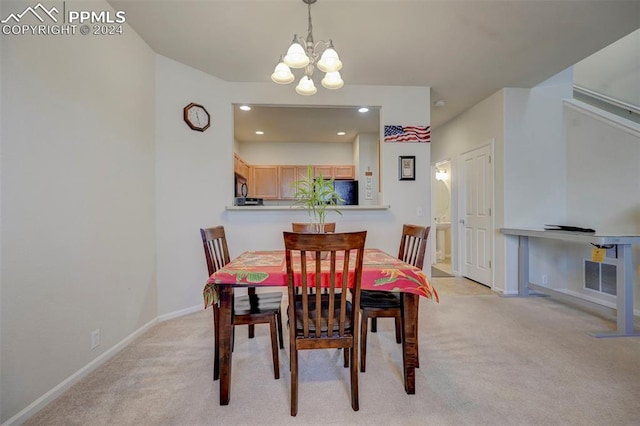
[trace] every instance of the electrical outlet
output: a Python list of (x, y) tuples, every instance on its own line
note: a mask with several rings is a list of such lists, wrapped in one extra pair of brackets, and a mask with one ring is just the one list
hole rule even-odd
[(94, 349), (100, 345), (100, 329), (97, 329), (91, 332), (91, 349)]
[(542, 275), (542, 284), (548, 284), (548, 276), (546, 275)]

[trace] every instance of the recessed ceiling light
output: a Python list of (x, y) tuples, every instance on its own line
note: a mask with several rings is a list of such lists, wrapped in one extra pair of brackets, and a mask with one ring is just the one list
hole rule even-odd
[(362, 107), (357, 110), (361, 113), (365, 113), (369, 111), (369, 108), (365, 107)]
[(240, 110), (246, 111), (250, 111), (251, 109), (251, 107), (247, 105), (242, 105), (238, 108), (240, 108)]
[(342, 136), (346, 135), (346, 132), (342, 131), (338, 132), (337, 133), (338, 136)]
[(257, 135), (264, 135), (264, 131), (259, 130), (254, 133)]

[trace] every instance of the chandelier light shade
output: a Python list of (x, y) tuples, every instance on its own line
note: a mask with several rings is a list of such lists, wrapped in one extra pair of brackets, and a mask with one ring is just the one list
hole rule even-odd
[(281, 60), (276, 67), (273, 74), (271, 76), (272, 81), (279, 84), (286, 84), (290, 83), (294, 81), (295, 77), (292, 73), (289, 67)]
[(318, 0), (302, 0), (308, 7), (308, 31), (306, 41), (296, 34), (285, 56), (281, 58), (271, 76), (272, 81), (279, 84), (287, 84), (296, 79), (290, 69), (304, 69), (304, 74), (295, 89), (298, 94), (306, 96), (314, 95), (317, 91), (312, 76), (316, 67), (321, 71), (326, 73), (321, 82), (322, 86), (328, 89), (340, 89), (344, 84), (339, 71), (342, 67), (342, 63), (335, 49), (331, 40), (314, 42), (312, 31), (311, 5)]
[(324, 51), (320, 60), (317, 65), (320, 70), (324, 72), (332, 72), (339, 71), (342, 67), (342, 63), (339, 58), (337, 52), (333, 49), (332, 45)]
[(310, 60), (303, 48), (301, 44), (295, 38), (288, 50), (286, 55), (284, 59), (284, 63), (289, 67), (299, 69), (307, 66), (310, 62)]
[(344, 83), (338, 71), (331, 72), (327, 72), (325, 76), (321, 82), (322, 86), (328, 89), (338, 89), (343, 87)]
[(301, 95), (305, 96), (309, 96), (315, 94), (317, 90), (312, 79), (306, 75), (301, 78), (299, 83), (296, 87), (296, 92)]

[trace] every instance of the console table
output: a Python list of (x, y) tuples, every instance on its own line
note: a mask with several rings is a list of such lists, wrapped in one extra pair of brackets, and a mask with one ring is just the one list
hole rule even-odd
[(616, 269), (616, 307), (617, 329), (613, 332), (598, 332), (589, 334), (595, 337), (609, 337), (640, 336), (639, 332), (634, 332), (634, 272), (631, 248), (633, 244), (640, 244), (640, 236), (603, 236), (590, 233), (534, 229), (512, 228), (501, 228), (501, 233), (508, 236), (518, 237), (518, 291), (521, 296), (530, 296), (529, 285), (529, 254), (528, 241), (529, 237), (559, 240), (569, 242), (591, 244), (598, 246), (615, 246), (617, 250)]

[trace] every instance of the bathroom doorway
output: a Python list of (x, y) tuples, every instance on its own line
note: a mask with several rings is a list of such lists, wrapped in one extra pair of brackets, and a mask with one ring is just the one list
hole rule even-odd
[(451, 188), (451, 161), (447, 161), (437, 162), (433, 168), (432, 190), (433, 222), (430, 234), (432, 239), (432, 276), (453, 276), (452, 272), (451, 255)]

